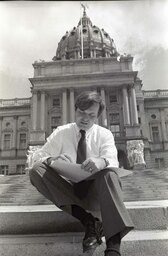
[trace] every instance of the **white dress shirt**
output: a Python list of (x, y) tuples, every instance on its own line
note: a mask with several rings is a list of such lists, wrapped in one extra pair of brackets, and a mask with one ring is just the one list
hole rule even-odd
[[(72, 163), (76, 163), (77, 152), (78, 142), (80, 139), (81, 134), (80, 134), (78, 126), (74, 123), (70, 123), (59, 127), (47, 138), (47, 141), (41, 149), (37, 150), (33, 157), (33, 163), (38, 162), (43, 162), (46, 158), (51, 157), (56, 157), (61, 154), (66, 153), (71, 159)], [(87, 158), (94, 157), (99, 158), (99, 157), (107, 159), (109, 162), (109, 167), (118, 167), (119, 165), (117, 155), (117, 151), (112, 133), (107, 129), (96, 124), (94, 124), (86, 133), (86, 139), (87, 151), (86, 149)]]

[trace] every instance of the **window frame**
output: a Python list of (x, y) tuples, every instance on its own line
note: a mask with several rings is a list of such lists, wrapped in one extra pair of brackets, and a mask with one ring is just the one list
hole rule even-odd
[[(11, 145), (12, 137), (11, 133), (4, 133), (3, 144), (3, 149), (6, 150), (10, 150), (11, 149)], [(4, 138), (7, 136), (9, 136), (9, 139)]]
[[(52, 107), (55, 107), (56, 108), (61, 106), (61, 100), (60, 96), (54, 96), (52, 99)], [(59, 102), (56, 104), (54, 104), (54, 101), (58, 102), (57, 101)]]
[[(109, 113), (109, 121), (110, 125), (113, 124), (120, 124), (120, 113), (118, 112), (113, 112)], [(115, 118), (116, 115), (117, 118)]]
[[(21, 132), (19, 133), (19, 149), (25, 149), (27, 147), (27, 133), (24, 132)], [(25, 135), (25, 139), (23, 139), (23, 138), (21, 139), (21, 137), (22, 135)], [(25, 142), (23, 143), (23, 141)], [(24, 140), (25, 140), (25, 141)]]
[(25, 164), (17, 164), (16, 167), (16, 174), (25, 174), (26, 173), (25, 168)]
[[(114, 136), (115, 137), (120, 137), (121, 133), (120, 129), (120, 125), (118, 124), (110, 124), (110, 130)], [(117, 127), (119, 129), (116, 129)], [(113, 129), (114, 127), (115, 129)]]
[[(152, 139), (153, 143), (160, 143), (161, 141), (160, 137), (160, 133), (159, 126), (157, 125), (152, 125), (151, 128), (152, 135)], [(157, 128), (157, 131), (154, 131), (153, 128)]]
[[(55, 115), (57, 116), (51, 116), (51, 117), (50, 121), (51, 119), (50, 123), (51, 122), (51, 127), (50, 125), (51, 129), (51, 132), (53, 132), (57, 127), (61, 125), (61, 116), (59, 115)], [(58, 122), (54, 122), (52, 121), (54, 118), (58, 119)]]
[[(0, 165), (0, 175), (8, 175), (9, 173), (9, 166), (7, 165)], [(3, 173), (2, 174), (2, 172), (3, 172)]]
[[(109, 95), (109, 105), (111, 105), (117, 103), (118, 103), (118, 99), (117, 94), (113, 93), (112, 93), (110, 94)], [(110, 98), (112, 97), (116, 99), (114, 100), (111, 101)]]
[(156, 157), (155, 159), (155, 163), (156, 167), (160, 169), (163, 168), (164, 168), (165, 164), (164, 158), (160, 157)]

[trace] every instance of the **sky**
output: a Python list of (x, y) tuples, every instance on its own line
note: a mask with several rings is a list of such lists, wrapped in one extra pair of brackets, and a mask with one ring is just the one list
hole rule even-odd
[(83, 10), (80, 4), (81, 2), (88, 5), (86, 11), (93, 24), (105, 30), (115, 42), (117, 49), (120, 54), (131, 54), (134, 58), (133, 65), (133, 69), (138, 71), (138, 77), (142, 80), (143, 90), (168, 89), (168, 0), (144, 0), (138, 1), (133, 1), (53, 1), (0, 1), (0, 99), (21, 98), (31, 97), (29, 78), (33, 77), (33, 69), (32, 62), (41, 60), (50, 61), (55, 55), (58, 44), (63, 35), (77, 25), (82, 15)]

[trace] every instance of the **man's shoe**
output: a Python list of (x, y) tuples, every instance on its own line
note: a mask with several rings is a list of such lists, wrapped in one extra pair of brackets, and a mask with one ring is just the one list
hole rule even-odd
[(107, 248), (104, 253), (104, 256), (121, 256), (121, 255), (120, 251), (114, 248)]
[(85, 231), (85, 235), (83, 241), (83, 252), (87, 251), (94, 248), (102, 243), (103, 230), (101, 221), (97, 218), (93, 218), (93, 220), (88, 220), (88, 221), (85, 226), (86, 230)]

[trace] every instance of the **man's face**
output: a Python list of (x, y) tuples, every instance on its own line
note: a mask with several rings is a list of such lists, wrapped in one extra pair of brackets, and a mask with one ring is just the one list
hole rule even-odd
[(76, 116), (76, 123), (79, 128), (79, 129), (86, 130), (90, 129), (97, 119), (98, 115), (99, 105), (99, 103), (94, 103), (91, 107), (85, 110), (81, 111), (78, 107), (75, 113), (76, 114), (75, 118)]

